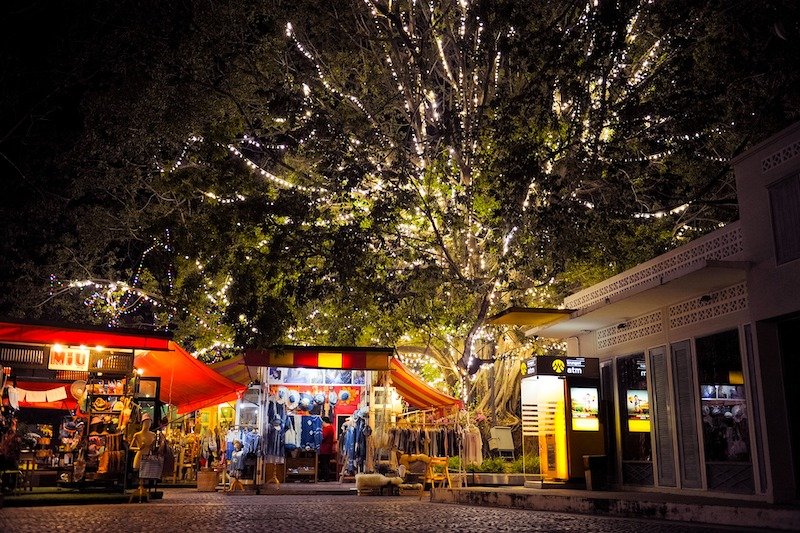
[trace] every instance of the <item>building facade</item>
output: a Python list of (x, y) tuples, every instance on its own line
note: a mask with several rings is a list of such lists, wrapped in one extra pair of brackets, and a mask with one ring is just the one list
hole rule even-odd
[(800, 124), (796, 124), (740, 156), (734, 162), (740, 208), (740, 220), (692, 242), (566, 298), (563, 305), (572, 311), (565, 319), (529, 330), (527, 334), (566, 339), (569, 356), (599, 357), (601, 366), (601, 418), (604, 424), (610, 481), (618, 487), (673, 492), (699, 492), (775, 502), (800, 499), (800, 388), (791, 384), (800, 373)]

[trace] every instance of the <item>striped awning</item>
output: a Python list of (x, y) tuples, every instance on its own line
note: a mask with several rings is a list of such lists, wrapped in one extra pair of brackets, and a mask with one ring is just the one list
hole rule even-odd
[(266, 349), (248, 349), (245, 354), (245, 364), (249, 366), (295, 368), (320, 368), (354, 370), (390, 370), (389, 361), (393, 353), (393, 348), (359, 347), (302, 346), (276, 346)]
[(248, 386), (252, 381), (258, 377), (257, 368), (249, 367), (245, 364), (244, 354), (209, 365), (216, 372), (237, 383)]
[(392, 384), (396, 389), (399, 395), (405, 399), (410, 405), (422, 409), (427, 409), (451, 406), (462, 406), (463, 402), (461, 400), (445, 394), (430, 386), (395, 358), (392, 358), (390, 363), (391, 367), (391, 376)]

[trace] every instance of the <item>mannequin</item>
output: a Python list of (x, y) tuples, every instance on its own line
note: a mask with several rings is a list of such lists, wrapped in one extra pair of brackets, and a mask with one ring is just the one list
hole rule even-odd
[[(142, 429), (138, 432), (134, 434), (131, 440), (130, 449), (136, 452), (133, 462), (133, 469), (138, 472), (140, 469), (142, 457), (150, 454), (152, 446), (155, 440), (156, 436), (150, 429), (152, 421), (148, 413), (144, 413), (142, 417)], [(129, 503), (138, 497), (139, 502), (147, 501), (147, 494), (144, 487), (144, 480), (140, 477), (138, 489), (131, 496)]]
[(131, 442), (130, 449), (136, 452), (133, 462), (133, 469), (139, 471), (142, 456), (149, 455), (156, 436), (150, 429), (152, 421), (148, 413), (144, 413), (142, 417), (142, 429), (133, 435)]
[(229, 473), (231, 477), (231, 482), (229, 490), (231, 492), (238, 489), (244, 491), (244, 486), (240, 480), (241, 474), (244, 469), (244, 452), (242, 444), (239, 440), (235, 440), (234, 443), (234, 452), (233, 450), (229, 468), (230, 468)]

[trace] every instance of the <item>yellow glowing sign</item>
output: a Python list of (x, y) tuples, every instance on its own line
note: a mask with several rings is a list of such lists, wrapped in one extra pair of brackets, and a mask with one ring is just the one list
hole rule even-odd
[(559, 359), (555, 359), (552, 363), (552, 367), (555, 372), (560, 374), (564, 372), (565, 368), (565, 364), (563, 360)]

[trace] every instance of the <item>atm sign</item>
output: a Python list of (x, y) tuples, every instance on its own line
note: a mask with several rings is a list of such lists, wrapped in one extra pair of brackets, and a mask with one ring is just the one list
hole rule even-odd
[(89, 366), (90, 352), (89, 348), (80, 348), (76, 349), (70, 348), (58, 348), (52, 347), (49, 354), (48, 369), (53, 370), (80, 371), (88, 371)]

